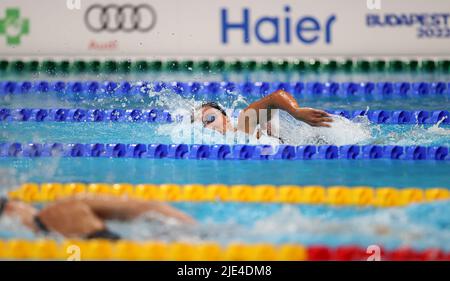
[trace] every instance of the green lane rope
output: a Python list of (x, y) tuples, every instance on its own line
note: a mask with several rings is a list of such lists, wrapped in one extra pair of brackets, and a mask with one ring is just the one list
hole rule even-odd
[(275, 71), (280, 72), (301, 72), (305, 73), (328, 72), (365, 73), (387, 72), (391, 73), (402, 72), (445, 73), (450, 73), (450, 60), (446, 59), (438, 60), (425, 59), (419, 60), (400, 60), (396, 59), (386, 60), (367, 60), (363, 59), (353, 60), (349, 59), (345, 60), (267, 60), (263, 61), (249, 60), (239, 60), (227, 61), (219, 59), (215, 60), (121, 60), (110, 59), (106, 60), (76, 60), (72, 61), (64, 60), (57, 61), (53, 60), (14, 60), (0, 59), (0, 73), (9, 74), (27, 74), (42, 73), (51, 75), (62, 74), (110, 74), (119, 73), (123, 74), (132, 73), (165, 72), (242, 72), (264, 71), (269, 72)]

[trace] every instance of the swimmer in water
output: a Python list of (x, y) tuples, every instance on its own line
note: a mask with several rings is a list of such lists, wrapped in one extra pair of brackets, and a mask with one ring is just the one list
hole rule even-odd
[(169, 205), (159, 202), (152, 202), (122, 197), (104, 196), (95, 196), (82, 195), (59, 200), (46, 206), (40, 210), (37, 209), (31, 205), (23, 202), (10, 200), (6, 198), (0, 197), (0, 215), (16, 218), (24, 225), (36, 233), (47, 234), (54, 232), (69, 238), (102, 239), (118, 240), (121, 236), (107, 229), (105, 222), (107, 220), (112, 220), (129, 221), (147, 215), (153, 219), (159, 216), (164, 219), (171, 218), (181, 223), (185, 223), (190, 224), (195, 223), (193, 219), (187, 215)]
[[(270, 137), (272, 134), (272, 126), (271, 122), (273, 110), (284, 110), (296, 119), (315, 127), (330, 127), (331, 118), (329, 114), (321, 110), (310, 108), (301, 108), (293, 96), (287, 92), (282, 90), (278, 90), (257, 101), (254, 102), (240, 112), (236, 129), (232, 124), (225, 111), (221, 106), (214, 102), (205, 103), (199, 108), (194, 111), (191, 116), (191, 123), (198, 122), (202, 123), (205, 128), (212, 129), (222, 133), (240, 131), (250, 135), (255, 135), (259, 139), (262, 133), (260, 128), (265, 128)], [(266, 111), (266, 118), (261, 118), (262, 109)], [(251, 112), (255, 113), (253, 118), (249, 117)]]

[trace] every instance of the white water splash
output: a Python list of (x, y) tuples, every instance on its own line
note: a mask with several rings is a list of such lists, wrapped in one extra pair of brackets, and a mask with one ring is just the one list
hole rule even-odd
[[(312, 127), (305, 123), (294, 119), (285, 112), (281, 112), (280, 116), (278, 132), (284, 144), (295, 145), (303, 145), (307, 144), (316, 145), (330, 144), (337, 145), (342, 145), (360, 143), (370, 140), (372, 137), (370, 125), (369, 121), (364, 117), (359, 118), (352, 121), (340, 116), (333, 116), (334, 121), (329, 128)], [(274, 137), (263, 135), (259, 138), (247, 135), (241, 132), (228, 132), (224, 135), (216, 131), (204, 128), (201, 124), (196, 123), (192, 124), (188, 121), (183, 119), (183, 122), (162, 125), (158, 127), (157, 132), (158, 134), (170, 137), (172, 143), (203, 144), (263, 144), (276, 145), (281, 143), (280, 140)], [(178, 113), (183, 113), (179, 110)]]
[[(429, 220), (431, 216), (439, 215), (441, 211), (447, 210), (450, 206), (448, 202), (439, 202), (435, 203), (413, 205), (405, 208), (391, 208), (370, 211), (362, 209), (360, 214), (356, 208), (350, 217), (335, 215), (335, 211), (342, 214), (339, 208), (328, 207), (313, 215), (303, 213), (297, 206), (289, 205), (284, 205), (274, 212), (265, 216), (257, 215), (264, 206), (229, 209), (227, 216), (218, 222), (214, 217), (214, 212), (196, 225), (183, 225), (166, 222), (149, 222), (141, 219), (131, 223), (110, 222), (110, 227), (126, 237), (139, 240), (188, 241), (188, 242), (213, 241), (225, 244), (232, 242), (273, 242), (291, 242), (307, 244), (326, 244), (331, 245), (352, 244), (369, 245), (373, 243), (389, 247), (409, 246), (416, 248), (427, 248), (431, 247), (448, 248), (450, 241), (450, 229), (439, 227), (439, 222), (420, 222), (424, 219)], [(416, 219), (417, 212), (433, 212), (422, 219)], [(240, 218), (248, 218), (255, 217), (254, 223), (242, 223)], [(218, 204), (216, 208), (223, 208), (224, 204)]]
[(435, 124), (432, 127), (428, 128), (428, 132), (439, 135), (446, 136), (450, 136), (450, 129), (446, 129), (439, 126), (445, 121), (445, 119), (448, 117), (444, 117)]
[[(203, 101), (197, 101), (193, 99), (187, 99), (170, 91), (152, 95), (151, 107), (159, 107), (167, 109), (174, 116), (183, 116), (183, 121), (158, 126), (156, 132), (160, 135), (169, 137), (172, 143), (201, 144), (261, 144), (276, 145), (281, 143), (280, 139), (263, 134), (258, 138), (247, 135), (241, 132), (228, 132), (224, 135), (212, 130), (205, 129), (202, 125), (197, 123), (191, 124), (190, 120), (190, 116), (193, 109), (201, 105)], [(303, 122), (299, 121), (295, 119), (285, 112), (280, 111), (278, 123), (278, 128), (272, 128), (272, 132), (277, 130), (284, 144), (295, 145), (302, 145), (306, 144), (317, 145), (327, 144), (340, 145), (362, 143), (371, 139), (371, 132), (370, 123), (366, 117), (358, 117), (352, 121), (339, 116), (333, 116), (334, 121), (331, 125), (331, 128), (324, 128), (312, 127)], [(233, 112), (246, 107), (249, 103), (245, 97), (236, 93), (237, 97), (229, 107), (225, 107), (228, 116), (233, 116)], [(237, 124), (237, 118), (231, 118), (232, 123)]]
[(444, 145), (450, 142), (450, 128), (446, 127), (440, 127), (443, 121), (444, 120), (440, 120), (439, 122), (428, 128), (424, 125), (419, 125), (417, 124), (411, 127), (404, 127), (402, 131), (398, 132), (397, 131), (388, 133), (384, 135), (381, 135), (376, 138), (375, 143), (387, 144), (404, 145)]
[(328, 144), (337, 145), (343, 145), (361, 143), (371, 139), (372, 137), (371, 132), (370, 123), (366, 117), (359, 117), (353, 121), (340, 116), (332, 115), (333, 121), (330, 128), (322, 127), (312, 127), (303, 122), (296, 120), (285, 112), (280, 113), (280, 136), (284, 139), (286, 143), (294, 145), (303, 145), (307, 144), (320, 145)]

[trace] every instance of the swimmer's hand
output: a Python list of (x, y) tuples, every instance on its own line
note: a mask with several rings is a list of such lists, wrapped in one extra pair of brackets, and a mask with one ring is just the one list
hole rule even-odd
[(326, 112), (324, 111), (311, 108), (299, 108), (294, 112), (293, 112), (292, 116), (298, 120), (302, 121), (314, 127), (331, 127), (329, 123), (333, 122), (330, 115)]
[(196, 223), (194, 219), (188, 215), (177, 209), (167, 204), (160, 202), (154, 202), (156, 201), (148, 203), (149, 209), (148, 208), (147, 211), (160, 213), (164, 216), (168, 217), (173, 218), (183, 223), (191, 224), (195, 224)]

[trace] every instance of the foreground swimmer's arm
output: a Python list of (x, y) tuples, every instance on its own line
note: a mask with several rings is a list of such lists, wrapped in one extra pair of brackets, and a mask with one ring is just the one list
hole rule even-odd
[(85, 237), (90, 234), (105, 230), (106, 228), (104, 221), (109, 219), (122, 220), (132, 220), (147, 213), (156, 213), (168, 218), (174, 218), (185, 223), (193, 223), (194, 221), (191, 217), (164, 203), (132, 199), (123, 197), (103, 196), (79, 196), (70, 198), (59, 200), (44, 207), (37, 215), (40, 220), (48, 230), (56, 232), (68, 237)]
[(174, 218), (182, 222), (193, 223), (194, 221), (191, 217), (165, 203), (153, 201), (148, 201), (136, 199), (131, 199), (127, 197), (103, 196), (83, 196), (76, 199), (86, 204), (100, 217), (104, 219), (131, 220), (149, 212), (158, 213), (164, 216)]
[[(257, 125), (265, 121), (266, 122), (270, 121), (271, 117), (270, 110), (275, 109), (283, 110), (287, 112), (296, 119), (315, 127), (331, 127), (328, 123), (332, 121), (329, 114), (324, 111), (311, 108), (301, 108), (293, 96), (283, 90), (279, 90), (251, 104), (245, 109), (241, 113), (238, 120), (238, 129), (250, 134), (254, 131)], [(260, 110), (267, 110), (267, 120), (260, 120)], [(255, 118), (249, 118), (252, 114), (252, 109)]]

